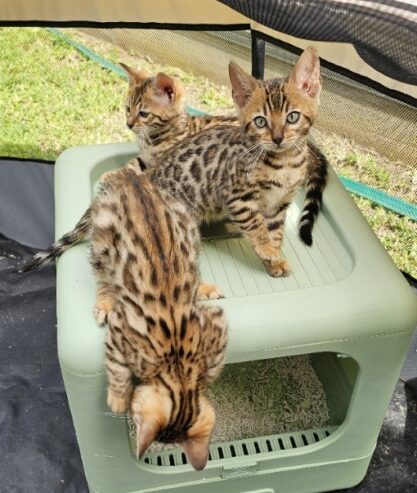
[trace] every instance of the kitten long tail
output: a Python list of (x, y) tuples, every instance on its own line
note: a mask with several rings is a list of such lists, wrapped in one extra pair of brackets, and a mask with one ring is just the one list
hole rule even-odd
[(299, 236), (306, 245), (311, 246), (313, 242), (312, 232), (315, 221), (321, 208), (323, 191), (326, 185), (328, 172), (328, 163), (327, 158), (323, 155), (319, 149), (309, 142), (308, 144), (310, 157), (309, 161), (305, 191), (305, 198), (304, 205), (300, 219), (299, 226)]
[(74, 229), (68, 233), (64, 234), (61, 238), (54, 243), (46, 250), (38, 252), (22, 264), (19, 268), (19, 272), (27, 272), (41, 268), (48, 263), (59, 256), (74, 245), (84, 239), (90, 231), (90, 221), (91, 209), (88, 208), (76, 225)]

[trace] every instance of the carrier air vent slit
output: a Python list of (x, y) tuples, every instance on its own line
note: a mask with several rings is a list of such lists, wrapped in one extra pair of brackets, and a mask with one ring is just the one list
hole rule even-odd
[[(209, 462), (238, 457), (247, 456), (253, 456), (263, 453), (271, 453), (305, 447), (316, 443), (330, 436), (338, 427), (336, 426), (329, 426), (329, 427), (304, 431), (269, 436), (244, 439), (231, 442), (217, 443), (210, 446)], [(163, 467), (181, 466), (187, 464), (187, 460), (185, 454), (179, 449), (150, 453), (143, 458), (143, 462), (152, 466), (165, 466)]]

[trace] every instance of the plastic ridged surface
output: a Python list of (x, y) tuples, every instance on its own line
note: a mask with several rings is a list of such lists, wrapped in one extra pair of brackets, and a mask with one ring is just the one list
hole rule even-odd
[[(338, 427), (329, 427), (304, 431), (275, 435), (237, 440), (230, 442), (213, 443), (210, 447), (210, 452), (209, 461), (213, 461), (237, 457), (249, 457), (264, 453), (290, 450), (298, 448), (302, 448), (319, 442), (330, 436)], [(181, 448), (162, 452), (147, 454), (143, 457), (143, 462), (150, 465), (160, 467), (171, 467), (186, 465), (187, 461), (184, 453)]]
[(286, 222), (283, 255), (290, 263), (292, 270), (291, 275), (285, 278), (273, 278), (267, 275), (261, 261), (256, 255), (251, 246), (244, 238), (234, 238), (204, 241), (200, 259), (200, 266), (202, 277), (205, 281), (219, 285), (227, 298), (240, 297), (284, 291), (317, 287), (333, 284), (347, 277), (351, 271), (353, 266), (352, 260), (348, 252), (339, 239), (324, 215), (320, 216), (313, 231), (314, 243), (312, 247), (304, 246), (298, 236), (298, 220), (300, 216), (300, 205), (302, 205), (302, 198), (300, 193), (297, 201), (290, 208)]

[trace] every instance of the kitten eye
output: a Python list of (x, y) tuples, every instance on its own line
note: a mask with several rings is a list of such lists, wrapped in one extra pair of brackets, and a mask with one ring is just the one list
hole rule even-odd
[(144, 111), (140, 111), (139, 114), (142, 118), (146, 118), (149, 114), (149, 112)]
[(126, 105), (126, 112), (129, 113), (130, 113), (131, 108), (130, 107), (129, 105)]
[(300, 117), (300, 113), (296, 111), (293, 111), (287, 115), (286, 121), (291, 124), (292, 124), (296, 123), (299, 119)]
[(266, 125), (267, 127), (267, 121), (265, 117), (261, 116), (256, 116), (258, 117), (254, 118), (255, 125), (259, 128), (264, 128)]

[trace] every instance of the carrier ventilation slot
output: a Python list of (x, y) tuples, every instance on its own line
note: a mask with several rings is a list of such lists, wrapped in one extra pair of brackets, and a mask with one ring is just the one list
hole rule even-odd
[[(258, 454), (283, 451), (302, 448), (316, 443), (330, 436), (337, 429), (337, 425), (333, 427), (329, 427), (304, 431), (239, 440), (212, 444), (210, 447), (209, 461), (214, 461), (238, 457), (254, 456)], [(175, 466), (181, 466), (187, 464), (186, 456), (181, 448), (172, 450), (147, 454), (143, 459), (144, 463), (154, 466), (162, 466), (166, 467)]]

